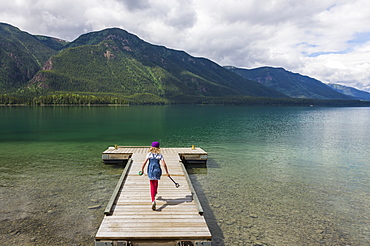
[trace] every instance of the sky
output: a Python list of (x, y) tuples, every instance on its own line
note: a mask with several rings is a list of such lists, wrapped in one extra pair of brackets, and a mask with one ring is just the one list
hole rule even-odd
[(93, 31), (97, 31), (112, 27), (118, 27), (136, 35), (149, 43), (166, 46), (168, 48), (185, 51), (192, 56), (208, 58), (222, 66), (229, 65), (247, 69), (266, 66), (282, 67), (289, 71), (312, 77), (326, 83), (335, 83), (370, 92), (370, 0), (364, 0), (62, 0), (12, 0), (0, 2), (0, 22), (8, 23), (31, 34), (46, 35), (72, 41), (81, 35)]

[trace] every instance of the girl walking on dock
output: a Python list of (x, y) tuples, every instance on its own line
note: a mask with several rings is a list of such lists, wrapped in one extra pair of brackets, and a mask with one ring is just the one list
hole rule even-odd
[(144, 173), (144, 169), (148, 161), (149, 161), (149, 163), (147, 171), (150, 182), (150, 188), (152, 203), (152, 210), (156, 209), (155, 195), (156, 197), (158, 186), (158, 181), (162, 175), (162, 171), (160, 163), (161, 162), (166, 172), (168, 177), (170, 177), (163, 155), (160, 152), (160, 147), (159, 149), (160, 143), (158, 142), (152, 142), (151, 148), (150, 149), (142, 166), (141, 170), (141, 174)]

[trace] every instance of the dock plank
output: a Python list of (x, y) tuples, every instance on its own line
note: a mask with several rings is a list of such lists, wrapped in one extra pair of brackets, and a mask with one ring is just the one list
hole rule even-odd
[(102, 222), (95, 237), (96, 241), (103, 240), (132, 240), (144, 240), (150, 242), (150, 240), (200, 240), (209, 241), (212, 237), (204, 217), (200, 215), (196, 202), (193, 198), (192, 192), (187, 180), (188, 179), (181, 162), (180, 154), (192, 153), (205, 155), (206, 152), (199, 148), (194, 149), (188, 148), (165, 148), (161, 149), (171, 175), (180, 185), (178, 189), (164, 174), (159, 182), (158, 194), (156, 198), (157, 208), (154, 212), (151, 208), (150, 187), (148, 178), (145, 173), (143, 176), (138, 175), (149, 148), (123, 147), (118, 148), (110, 148), (103, 153), (109, 154), (112, 153), (130, 154), (132, 161), (131, 166), (128, 172), (114, 204), (112, 214), (104, 217)]

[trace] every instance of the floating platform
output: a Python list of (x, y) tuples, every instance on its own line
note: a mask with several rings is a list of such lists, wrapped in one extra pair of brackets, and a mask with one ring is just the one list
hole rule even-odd
[(149, 180), (146, 173), (142, 176), (138, 175), (150, 147), (121, 147), (115, 146), (103, 152), (103, 156), (107, 155), (105, 160), (127, 160), (125, 168), (109, 202), (105, 210), (105, 215), (96, 235), (95, 240), (95, 246), (108, 246), (128, 245), (135, 246), (158, 245), (174, 246), (191, 245), (207, 246), (211, 245), (212, 236), (203, 215), (203, 210), (183, 163), (184, 159), (207, 161), (207, 152), (199, 148), (161, 148), (161, 153), (163, 154), (171, 176), (180, 185), (177, 189), (175, 185), (165, 174), (160, 180), (156, 200), (157, 205), (156, 210), (152, 211), (151, 204)]
[[(116, 146), (114, 147), (110, 147), (102, 153), (102, 159), (105, 164), (122, 164), (126, 163), (131, 157), (135, 151), (141, 148), (147, 150), (151, 147), (144, 146), (142, 147), (130, 146)], [(179, 155), (180, 159), (186, 164), (206, 164), (208, 157), (208, 153), (202, 149), (197, 147), (192, 146), (191, 148), (161, 148), (162, 153), (167, 152), (170, 154), (174, 154)]]

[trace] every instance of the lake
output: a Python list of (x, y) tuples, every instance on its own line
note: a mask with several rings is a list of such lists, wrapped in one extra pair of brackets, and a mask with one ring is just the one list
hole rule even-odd
[(194, 145), (208, 151), (209, 159), (206, 168), (191, 168), (189, 173), (204, 209), (206, 218), (216, 245), (370, 245), (370, 152), (370, 108), (281, 107), (211, 106), (130, 106), (126, 107), (0, 107), (0, 240), (5, 245), (93, 245), (95, 234), (103, 217), (103, 212), (122, 171), (122, 167), (102, 164), (101, 154), (107, 147), (115, 145), (146, 146), (153, 141), (161, 141), (161, 147), (190, 147)]

